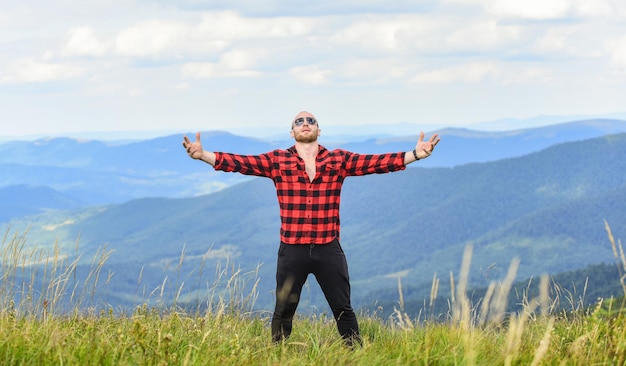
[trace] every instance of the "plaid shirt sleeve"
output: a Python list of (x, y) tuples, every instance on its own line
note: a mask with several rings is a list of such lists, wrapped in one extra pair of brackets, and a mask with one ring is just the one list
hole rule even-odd
[(347, 176), (358, 176), (370, 174), (381, 174), (405, 169), (404, 158), (405, 152), (378, 154), (361, 154), (349, 152), (344, 150), (340, 150), (345, 156), (345, 170)]
[(219, 170), (227, 172), (235, 172), (247, 175), (252, 175), (264, 177), (270, 177), (272, 165), (270, 155), (269, 153), (258, 155), (243, 155), (220, 152), (215, 152), (216, 155), (215, 170)]

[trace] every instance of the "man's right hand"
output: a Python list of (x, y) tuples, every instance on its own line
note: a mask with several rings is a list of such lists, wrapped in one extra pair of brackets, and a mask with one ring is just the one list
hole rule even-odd
[(183, 146), (186, 150), (189, 156), (194, 159), (201, 160), (215, 167), (216, 161), (216, 156), (214, 152), (204, 150), (200, 138), (200, 132), (197, 132), (195, 141), (193, 142), (190, 141), (187, 136), (184, 136)]
[(202, 144), (200, 138), (200, 132), (196, 133), (195, 141), (191, 142), (187, 136), (184, 136), (183, 146), (186, 150), (190, 158), (197, 159), (201, 159), (203, 155), (203, 149)]

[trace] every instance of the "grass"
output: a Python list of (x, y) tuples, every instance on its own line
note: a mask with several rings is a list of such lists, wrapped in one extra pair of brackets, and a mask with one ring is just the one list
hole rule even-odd
[[(296, 319), (292, 338), (277, 346), (270, 342), (269, 314), (249, 312), (254, 295), (238, 293), (240, 271), (228, 271), (226, 292), (213, 292), (208, 311), (188, 313), (175, 306), (150, 306), (144, 303), (129, 312), (84, 307), (98, 283), (109, 280), (100, 271), (108, 256), (105, 249), (94, 258), (91, 273), (80, 283), (74, 278), (77, 261), (62, 257), (53, 249), (50, 253), (26, 249), (26, 235), (9, 237), (6, 233), (0, 253), (0, 364), (5, 365), (617, 365), (626, 363), (626, 317), (623, 300), (611, 299), (602, 300), (588, 308), (572, 301), (572, 310), (555, 312), (556, 299), (549, 296), (554, 292), (547, 277), (542, 279), (538, 298), (525, 299), (522, 312), (510, 313), (504, 307), (517, 267), (517, 260), (513, 260), (505, 279), (490, 286), (486, 296), (475, 304), (465, 296), (472, 253), (471, 245), (466, 250), (458, 280), (451, 276), (452, 288), (450, 310), (443, 321), (409, 318), (403, 310), (401, 283), (399, 282), (399, 305), (392, 317), (384, 319), (376, 314), (361, 313), (359, 319), (364, 342), (361, 348), (347, 349), (339, 336), (333, 319), (315, 315)], [(626, 273), (626, 262), (620, 242), (615, 241), (607, 223), (606, 228), (622, 273)], [(435, 275), (431, 297), (436, 299), (439, 280)]]

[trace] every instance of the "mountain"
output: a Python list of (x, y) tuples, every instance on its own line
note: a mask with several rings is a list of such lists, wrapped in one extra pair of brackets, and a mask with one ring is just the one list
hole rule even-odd
[[(42, 139), (34, 141), (14, 141), (0, 144), (0, 187), (46, 187), (86, 207), (96, 205), (114, 204), (145, 197), (165, 197), (178, 198), (207, 194), (249, 179), (245, 176), (219, 173), (188, 158), (181, 147), (183, 133), (157, 138), (131, 142), (84, 140), (65, 138)], [(575, 141), (626, 131), (626, 122), (619, 120), (585, 120), (537, 128), (498, 132), (475, 131), (463, 129), (445, 129), (437, 131), (442, 137), (437, 153), (416, 165), (420, 167), (453, 167), (471, 163), (492, 161), (525, 155), (562, 142)], [(341, 148), (364, 153), (372, 153), (410, 150), (418, 139), (417, 126), (404, 137), (391, 137), (367, 138), (361, 141), (332, 134), (322, 136), (321, 142), (329, 148)], [(230, 151), (245, 154), (254, 154), (291, 146), (293, 142), (289, 140), (267, 140), (238, 136), (225, 132), (215, 131), (202, 133), (202, 138), (205, 148), (217, 151)], [(0, 220), (7, 220), (27, 213), (40, 212), (56, 204), (41, 197), (39, 210), (30, 204), (23, 208), (21, 201), (7, 196), (0, 208)], [(338, 127), (329, 125), (324, 131)]]
[[(46, 186), (78, 201), (83, 202), (84, 206), (117, 203), (144, 197), (182, 197), (212, 192), (245, 179), (244, 177), (223, 177), (219, 179), (212, 179), (216, 174), (210, 169), (201, 169), (198, 164), (187, 157), (181, 145), (182, 134), (125, 144), (107, 143), (96, 141), (84, 141), (66, 138), (44, 139), (30, 142), (16, 141), (0, 145), (0, 188), (15, 185)], [(244, 153), (252, 153), (272, 149), (273, 144), (249, 138), (236, 136), (223, 132), (204, 133), (203, 139), (207, 145), (220, 149), (236, 146)], [(11, 213), (0, 208), (2, 216), (7, 216)], [(18, 206), (20, 202), (9, 202), (14, 206)], [(47, 205), (43, 201), (42, 208)]]
[(3, 208), (0, 212), (0, 222), (6, 221), (7, 223), (13, 217), (27, 216), (48, 210), (67, 210), (82, 207), (84, 203), (56, 191), (48, 187), (39, 187), (23, 185), (13, 185), (6, 187), (0, 188), (0, 202), (3, 202)]
[[(504, 278), (511, 260), (517, 256), (521, 262), (517, 278), (525, 278), (568, 271), (615, 260), (604, 226), (605, 220), (611, 225), (616, 238), (626, 237), (623, 219), (626, 212), (626, 133), (557, 145), (522, 157), (450, 167), (429, 168), (417, 167), (400, 172), (346, 179), (342, 196), (342, 243), (350, 265), (355, 305), (369, 304), (381, 294), (396, 289), (398, 278), (402, 279), (406, 300), (428, 297), (434, 273), (444, 279), (459, 270), (464, 248), (471, 243), (474, 249), (471, 286), (486, 286), (490, 281)], [(123, 203), (70, 212), (50, 213), (11, 222), (11, 230), (29, 228), (30, 245), (45, 245), (54, 240), (60, 243), (62, 253), (71, 258), (76, 255), (76, 239), (79, 238), (81, 257), (88, 262), (104, 245), (113, 252), (106, 262), (116, 273), (111, 285), (117, 301), (129, 301), (137, 291), (137, 278), (141, 278), (147, 289), (159, 288), (165, 277), (179, 279), (186, 284), (183, 293), (191, 296), (213, 279), (208, 268), (219, 268), (228, 262), (243, 273), (259, 275), (259, 306), (266, 307), (272, 303), (273, 280), (279, 229), (278, 207), (272, 182), (268, 179), (254, 178), (211, 194), (188, 198), (144, 198)], [(313, 285), (302, 301), (319, 307), (324, 300)]]
[[(541, 127), (508, 131), (502, 131), (492, 132), (453, 128), (448, 128), (434, 132), (438, 133), (443, 138), (437, 149), (437, 154), (425, 161), (419, 166), (434, 167), (452, 167), (470, 163), (494, 161), (502, 159), (521, 156), (544, 149), (550, 146), (566, 142), (580, 141), (596, 137), (626, 132), (626, 121), (618, 120), (584, 120)], [(371, 153), (379, 153), (391, 151), (401, 151), (408, 146), (413, 146), (417, 139), (417, 135), (412, 135), (404, 138), (392, 137), (368, 140), (363, 142), (350, 142), (340, 146), (348, 150)]]

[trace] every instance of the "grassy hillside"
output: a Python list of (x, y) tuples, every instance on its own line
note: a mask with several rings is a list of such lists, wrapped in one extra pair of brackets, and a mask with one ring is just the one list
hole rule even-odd
[[(404, 302), (400, 296), (396, 310), (389, 317), (373, 312), (358, 314), (363, 344), (353, 348), (346, 347), (340, 338), (333, 320), (324, 316), (297, 316), (291, 338), (280, 344), (270, 343), (269, 313), (253, 311), (254, 293), (240, 287), (242, 273), (213, 269), (230, 275), (223, 291), (210, 293), (202, 310), (186, 311), (175, 304), (139, 304), (131, 309), (120, 310), (111, 305), (92, 307), (90, 298), (100, 282), (108, 283), (111, 277), (102, 270), (108, 258), (106, 250), (94, 258), (85, 282), (76, 283), (76, 261), (68, 260), (57, 252), (47, 255), (26, 249), (24, 236), (4, 240), (0, 255), (2, 270), (0, 287), (0, 364), (7, 365), (299, 365), (353, 364), (364, 365), (413, 364), (514, 365), (518, 364), (619, 365), (626, 363), (626, 337), (623, 330), (626, 322), (623, 299), (603, 299), (589, 307), (578, 307), (574, 301), (568, 309), (560, 309), (557, 305), (562, 298), (545, 276), (538, 280), (537, 291), (528, 291), (521, 299), (519, 312), (506, 312), (506, 302), (513, 295), (510, 281), (505, 281), (492, 293), (478, 298), (467, 294), (468, 266), (455, 281), (455, 294), (446, 313), (433, 319), (426, 313), (414, 318), (405, 312)], [(29, 274), (38, 269), (44, 275), (36, 277)], [(71, 294), (72, 303), (68, 303), (64, 293)], [(619, 262), (621, 272), (626, 268), (626, 263)], [(26, 262), (42, 262), (38, 267)]]
[(28, 318), (24, 319), (5, 312), (0, 313), (0, 335), (4, 341), (0, 344), (0, 363), (20, 365), (86, 365), (278, 365), (414, 365), (418, 364), (461, 365), (617, 365), (626, 362), (623, 328), (626, 324), (623, 313), (609, 318), (602, 309), (588, 316), (572, 315), (565, 317), (515, 317), (509, 327), (493, 325), (486, 327), (465, 326), (458, 321), (447, 324), (418, 324), (408, 321), (389, 323), (377, 317), (361, 317), (361, 324), (364, 346), (353, 350), (344, 347), (336, 334), (335, 326), (326, 319), (297, 319), (293, 337), (282, 345), (271, 345), (267, 318), (225, 313), (190, 314), (139, 308), (131, 316), (95, 315), (73, 315), (69, 317)]

